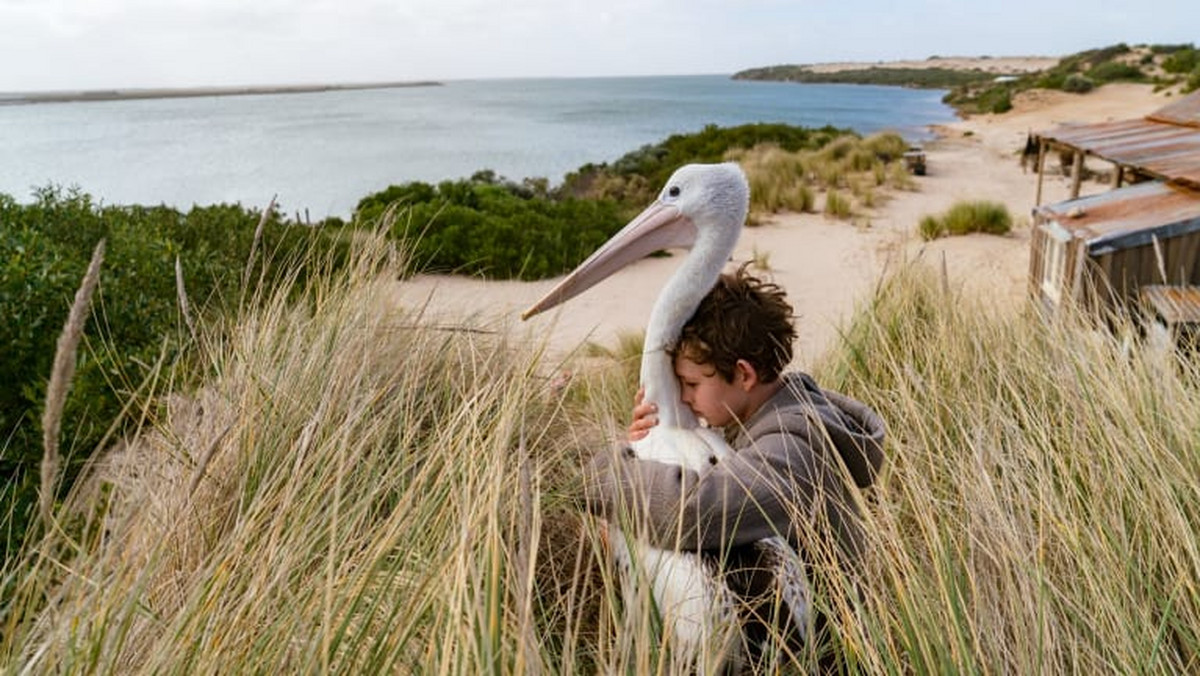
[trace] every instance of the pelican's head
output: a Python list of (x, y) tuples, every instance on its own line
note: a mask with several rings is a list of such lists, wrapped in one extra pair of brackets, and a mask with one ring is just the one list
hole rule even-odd
[(735, 163), (685, 165), (674, 172), (654, 202), (595, 252), (541, 299), (522, 314), (523, 320), (555, 306), (579, 294), (631, 263), (659, 250), (669, 248), (709, 248), (732, 251), (748, 212), (749, 188), (743, 170)]

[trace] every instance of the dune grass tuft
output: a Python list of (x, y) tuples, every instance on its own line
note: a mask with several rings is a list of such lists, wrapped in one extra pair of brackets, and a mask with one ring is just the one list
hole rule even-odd
[(834, 190), (830, 190), (826, 194), (824, 213), (827, 216), (838, 219), (847, 219), (853, 214), (852, 203), (849, 197), (838, 191)]
[(1012, 228), (1012, 218), (1004, 204), (990, 201), (963, 201), (953, 205), (941, 216), (924, 215), (920, 221), (918, 229), (925, 241), (947, 236), (954, 236), (976, 232), (1000, 235), (1008, 233)]
[(911, 190), (916, 186), (900, 160), (908, 146), (902, 137), (894, 133), (884, 132), (862, 138), (846, 135), (836, 138), (819, 150), (785, 151), (774, 145), (762, 145), (729, 153), (726, 159), (738, 162), (746, 172), (751, 188), (751, 223), (761, 222), (765, 215), (781, 211), (810, 212), (816, 210), (816, 191), (848, 191), (849, 195), (840, 195), (834, 199), (838, 218), (847, 218), (852, 213), (855, 199), (865, 208), (873, 208), (886, 198), (881, 189)]

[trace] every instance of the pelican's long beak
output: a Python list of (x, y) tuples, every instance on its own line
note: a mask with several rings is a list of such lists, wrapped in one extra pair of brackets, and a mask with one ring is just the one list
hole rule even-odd
[(542, 298), (521, 314), (523, 320), (556, 306), (578, 295), (633, 262), (661, 249), (676, 247), (689, 247), (695, 242), (696, 231), (691, 219), (683, 215), (676, 206), (656, 201), (612, 237)]

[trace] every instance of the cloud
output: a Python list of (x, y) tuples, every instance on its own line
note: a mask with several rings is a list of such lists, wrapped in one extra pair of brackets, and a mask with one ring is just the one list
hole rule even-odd
[(779, 0), (556, 0), (179, 0), (1, 0), (0, 90), (421, 79), (724, 72), (772, 63), (920, 58), (933, 54), (1062, 54), (1121, 41), (1189, 42), (1195, 38), (1177, 17), (1186, 14), (1194, 0), (1149, 0), (1133, 7), (1110, 0), (1067, 0), (1051, 5), (1030, 0), (969, 7), (953, 0), (797, 2)]

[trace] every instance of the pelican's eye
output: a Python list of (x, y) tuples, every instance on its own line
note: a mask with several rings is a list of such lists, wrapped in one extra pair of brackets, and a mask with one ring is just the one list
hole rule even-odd
[(679, 197), (681, 190), (679, 186), (671, 186), (668, 190), (668, 195), (671, 197)]

